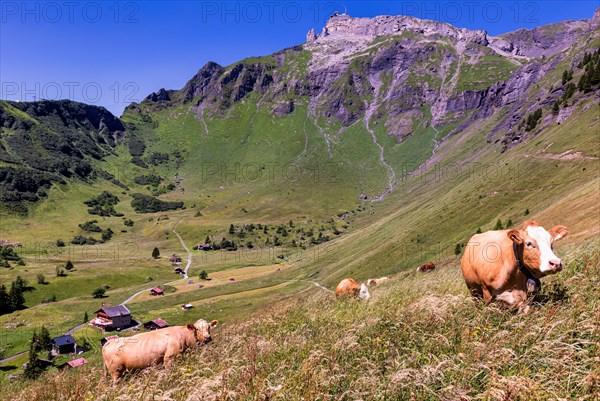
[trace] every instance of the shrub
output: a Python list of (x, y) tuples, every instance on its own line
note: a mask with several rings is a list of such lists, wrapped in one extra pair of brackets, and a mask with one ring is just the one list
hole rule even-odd
[(134, 178), (134, 182), (139, 185), (148, 185), (156, 187), (157, 186), (163, 181), (163, 178), (158, 175), (154, 174), (150, 174), (146, 175), (137, 176)]
[(62, 239), (57, 239), (55, 243), (57, 247), (65, 247), (65, 243), (64, 242)]
[(100, 287), (98, 288), (96, 288), (92, 293), (93, 298), (100, 298), (104, 297), (104, 295), (106, 291), (104, 288)]
[(82, 230), (90, 232), (100, 232), (103, 230), (96, 224), (98, 220), (92, 220), (81, 224), (79, 224), (79, 226)]
[(204, 270), (202, 270), (199, 274), (199, 278), (202, 280), (208, 280), (208, 273)]
[(163, 201), (156, 198), (152, 196), (136, 193), (132, 195), (133, 199), (131, 202), (131, 206), (139, 213), (152, 213), (156, 212), (172, 210), (176, 210), (184, 207), (183, 202), (177, 201)]
[(37, 277), (37, 283), (42, 285), (47, 284), (46, 280), (44, 275), (40, 273), (41, 274), (37, 274), (36, 279)]
[(112, 237), (114, 233), (112, 229), (108, 228), (105, 230), (103, 230), (102, 235), (102, 241), (107, 242), (105, 241), (109, 241)]

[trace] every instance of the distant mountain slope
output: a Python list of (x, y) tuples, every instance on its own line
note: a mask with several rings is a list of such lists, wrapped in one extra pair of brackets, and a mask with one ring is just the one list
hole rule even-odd
[[(570, 106), (598, 96), (598, 85), (592, 85), (589, 90), (575, 90), (587, 67), (579, 65), (586, 52), (597, 53), (600, 46), (600, 14), (598, 10), (592, 19), (554, 24), (529, 31), (521, 30), (497, 37), (488, 36), (486, 32), (453, 27), (447, 24), (408, 17), (353, 18), (345, 15), (332, 15), (321, 34), (309, 31), (306, 43), (266, 56), (246, 59), (226, 67), (211, 62), (207, 64), (180, 90), (158, 90), (140, 103), (129, 105), (123, 119), (158, 135), (157, 148), (183, 139), (182, 132), (189, 132), (186, 141), (196, 143), (187, 151), (197, 164), (257, 160), (275, 161), (307, 170), (316, 164), (335, 163), (339, 186), (354, 189), (354, 198), (362, 192), (378, 199), (391, 191), (405, 172), (415, 170), (436, 151), (443, 139), (479, 125), (494, 122), (487, 133), (488, 140), (502, 151), (537, 134), (552, 123), (564, 121), (575, 109)], [(287, 148), (289, 155), (271, 160), (275, 145)], [(538, 108), (543, 113), (534, 126), (526, 123)], [(565, 70), (571, 74), (566, 82), (560, 79)], [(225, 137), (229, 150), (223, 155), (223, 142)], [(287, 126), (283, 137), (281, 124)]]
[(99, 174), (108, 178), (105, 173), (92, 167), (93, 160), (101, 160), (107, 155), (113, 153), (118, 140), (123, 137), (125, 130), (120, 120), (102, 107), (91, 106), (66, 100), (60, 101), (44, 101), (28, 103), (0, 101), (0, 181), (0, 200), (7, 201), (29, 200), (34, 201), (45, 194), (44, 189), (49, 187), (51, 182), (63, 182), (69, 178), (92, 179)]

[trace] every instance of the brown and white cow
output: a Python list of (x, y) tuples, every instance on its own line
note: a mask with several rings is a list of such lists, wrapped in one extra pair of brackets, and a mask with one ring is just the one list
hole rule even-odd
[(435, 263), (427, 263), (417, 268), (417, 272), (427, 272), (432, 271), (437, 267), (433, 264)]
[(557, 273), (563, 269), (562, 261), (554, 254), (552, 247), (553, 243), (567, 235), (568, 230), (565, 226), (557, 225), (547, 231), (535, 221), (529, 221), (524, 223), (522, 230), (511, 229), (507, 230), (491, 231), (474, 235), (468, 243), (461, 261), (461, 269), (468, 288), (475, 297), (482, 298), (488, 303), (496, 299), (517, 307), (521, 307), (526, 299), (528, 289), (532, 291), (539, 287), (539, 279), (547, 275)]
[(351, 278), (346, 278), (341, 281), (336, 288), (335, 294), (337, 298), (343, 296), (357, 297), (362, 300), (367, 300), (371, 297), (368, 288), (364, 283), (360, 284)]
[(207, 343), (213, 340), (209, 331), (219, 323), (215, 320), (209, 323), (201, 319), (194, 324), (190, 323), (185, 326), (174, 326), (150, 332), (137, 334), (131, 337), (117, 338), (109, 341), (102, 347), (102, 354), (105, 367), (115, 382), (122, 377), (126, 370), (139, 369), (162, 363), (167, 368), (176, 356), (182, 353), (187, 349), (200, 343)]
[(384, 277), (373, 279), (368, 279), (367, 281), (367, 285), (370, 286), (374, 286), (382, 283), (389, 280), (389, 277), (386, 276)]

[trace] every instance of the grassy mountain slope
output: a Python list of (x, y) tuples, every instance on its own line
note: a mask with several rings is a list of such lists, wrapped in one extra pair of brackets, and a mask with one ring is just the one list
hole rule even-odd
[[(548, 279), (532, 313), (525, 316), (495, 307), (488, 307), (471, 301), (464, 290), (456, 261), (432, 274), (420, 275), (410, 272), (400, 275), (392, 282), (375, 289), (368, 305), (352, 301), (336, 302), (330, 294), (311, 290), (307, 300), (288, 303), (239, 324), (223, 325), (215, 330), (213, 343), (187, 353), (172, 370), (152, 368), (128, 378), (121, 385), (111, 386), (96, 364), (78, 370), (47, 376), (17, 393), (13, 399), (47, 400), (116, 399), (132, 397), (142, 400), (161, 398), (175, 400), (284, 399), (480, 399), (498, 400), (593, 399), (600, 395), (597, 361), (598, 356), (600, 299), (598, 277), (600, 267), (597, 243), (593, 242), (581, 248), (563, 247), (561, 251), (569, 262), (563, 274)], [(70, 386), (62, 385), (68, 379)]]

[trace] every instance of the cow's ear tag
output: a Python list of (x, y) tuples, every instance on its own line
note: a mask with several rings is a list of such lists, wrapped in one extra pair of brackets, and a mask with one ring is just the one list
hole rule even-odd
[(527, 284), (527, 290), (529, 293), (533, 293), (537, 291), (538, 289), (537, 283), (533, 280), (531, 279), (527, 279), (526, 286)]

